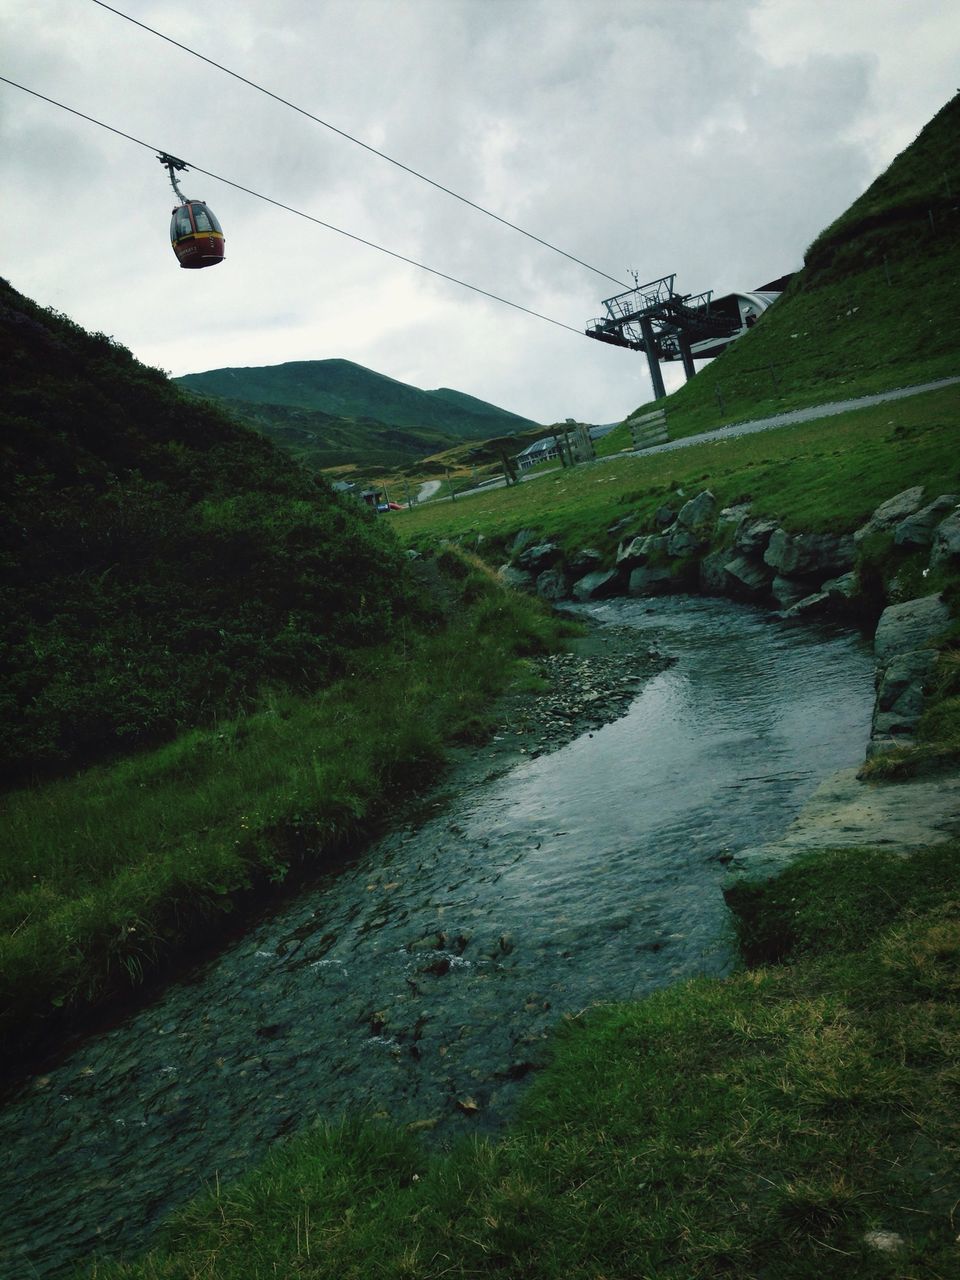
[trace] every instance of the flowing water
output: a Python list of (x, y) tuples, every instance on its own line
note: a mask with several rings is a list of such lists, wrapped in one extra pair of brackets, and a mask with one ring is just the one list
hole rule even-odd
[(234, 1177), (261, 1157), (274, 1140), (320, 1116), (357, 1112), (420, 1124), (428, 1140), (444, 1145), (460, 1134), (500, 1125), (542, 1057), (545, 1035), (557, 1018), (598, 1001), (636, 997), (684, 976), (724, 973), (733, 961), (721, 886), (731, 852), (779, 836), (821, 779), (862, 759), (872, 707), (872, 661), (863, 643), (847, 633), (777, 626), (749, 608), (712, 600), (673, 598), (656, 602), (617, 600), (584, 608), (601, 621), (636, 627), (638, 647), (655, 646), (678, 661), (648, 681), (624, 717), (555, 751), (429, 804), (425, 817), (388, 835), (142, 1011), (89, 1041), (8, 1104), (0, 1116), (0, 1276), (53, 1276), (100, 1248), (115, 1253), (142, 1248), (166, 1213), (205, 1184)]

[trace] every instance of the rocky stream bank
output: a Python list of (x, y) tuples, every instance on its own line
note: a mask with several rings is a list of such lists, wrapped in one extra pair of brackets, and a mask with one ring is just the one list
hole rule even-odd
[[(618, 596), (651, 597), (684, 591), (748, 601), (770, 609), (776, 618), (787, 621), (832, 620), (862, 624), (875, 621), (876, 701), (867, 756), (912, 744), (937, 663), (939, 647), (951, 623), (951, 612), (941, 591), (926, 591), (927, 580), (960, 570), (960, 495), (944, 493), (930, 499), (919, 485), (900, 492), (881, 504), (860, 528), (838, 533), (787, 532), (776, 519), (752, 514), (748, 503), (721, 509), (709, 489), (676, 506), (663, 505), (654, 513), (654, 529), (638, 527), (638, 517), (626, 515), (606, 532), (618, 540), (614, 556), (586, 546), (568, 557), (557, 539), (540, 530), (524, 529), (517, 534), (499, 574), (511, 585), (554, 603), (602, 600)], [(884, 557), (897, 565), (896, 572), (883, 576)]]

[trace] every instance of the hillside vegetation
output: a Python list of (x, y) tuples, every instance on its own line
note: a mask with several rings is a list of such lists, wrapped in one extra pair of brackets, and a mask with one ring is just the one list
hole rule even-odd
[(424, 391), (340, 358), (247, 368), (226, 368), (182, 376), (174, 381), (193, 393), (223, 401), (228, 408), (292, 453), (299, 461), (316, 468), (352, 463), (368, 468), (399, 465), (437, 452), (464, 439), (479, 440), (532, 427), (529, 420), (450, 388)]
[(2, 511), (0, 579), (5, 676), (0, 734), (0, 763), (5, 772), (71, 766), (168, 736), (183, 727), (248, 708), (266, 685), (302, 691), (318, 687), (343, 670), (344, 655), (378, 640), (407, 600), (408, 588), (398, 547), (358, 505), (343, 503), (264, 440), (206, 403), (187, 399), (159, 373), (144, 367), (104, 335), (89, 335), (64, 317), (40, 309), (5, 284), (0, 285), (0, 322), (7, 393), (0, 408)]

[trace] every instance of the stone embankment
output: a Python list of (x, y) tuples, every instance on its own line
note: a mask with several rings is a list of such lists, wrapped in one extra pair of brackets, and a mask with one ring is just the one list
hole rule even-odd
[[(943, 494), (925, 502), (923, 489), (917, 485), (884, 501), (861, 528), (841, 533), (788, 532), (774, 519), (754, 516), (747, 504), (721, 509), (708, 489), (677, 507), (661, 506), (653, 516), (654, 529), (638, 527), (636, 517), (627, 516), (607, 532), (619, 538), (615, 556), (587, 547), (568, 557), (557, 541), (531, 530), (520, 531), (499, 574), (508, 583), (552, 602), (596, 600), (619, 595), (650, 596), (679, 590), (727, 596), (770, 607), (779, 619), (853, 619), (882, 609), (876, 631), (877, 697), (868, 755), (912, 742), (938, 655), (937, 645), (950, 623), (950, 611), (940, 592), (922, 593), (930, 573), (960, 569), (960, 495)], [(903, 553), (905, 569), (883, 585), (867, 569), (885, 554)]]

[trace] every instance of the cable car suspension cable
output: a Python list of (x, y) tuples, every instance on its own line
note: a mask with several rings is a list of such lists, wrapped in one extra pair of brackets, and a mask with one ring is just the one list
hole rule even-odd
[[(267, 203), (421, 270), (452, 283), (575, 334), (579, 337), (585, 336), (583, 330), (569, 325), (500, 296), (352, 233), (296, 208), (220, 175), (191, 164), (190, 169)], [(0, 75), (0, 80), (29, 94), (154, 152), (161, 158), (166, 154), (160, 149), (115, 127), (4, 76)]]
[(577, 264), (627, 289), (631, 286), (614, 277), (464, 196), (323, 119), (252, 80), (107, 3), (103, 0), (91, 0), (95, 4), (107, 10), (258, 91), (305, 117), (472, 208)]

